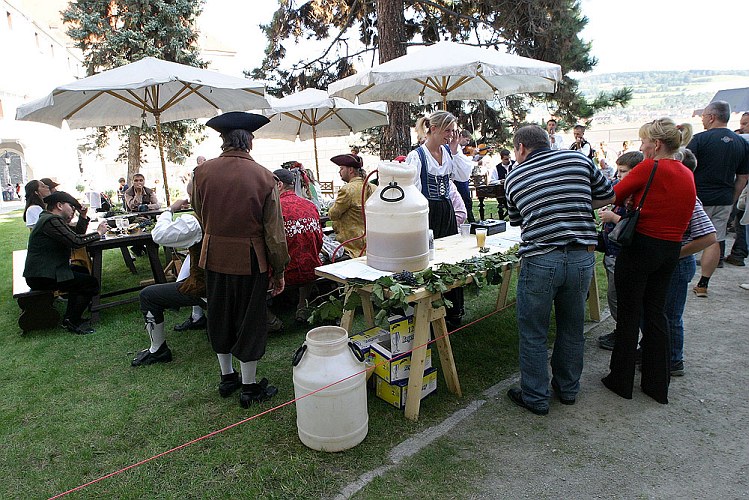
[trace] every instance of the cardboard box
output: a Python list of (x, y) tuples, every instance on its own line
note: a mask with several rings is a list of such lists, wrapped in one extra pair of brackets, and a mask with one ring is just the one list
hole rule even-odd
[(414, 323), (414, 315), (413, 308), (409, 308), (406, 315), (393, 315), (388, 318), (390, 337), (390, 350), (393, 355), (401, 354), (410, 351), (413, 347), (414, 334), (415, 330)]
[[(375, 380), (375, 390), (377, 396), (395, 407), (401, 409), (405, 408), (408, 388), (408, 381), (406, 380), (390, 384), (376, 375)], [(422, 385), (421, 400), (436, 390), (437, 386), (437, 371), (435, 367), (425, 371)]]
[[(411, 355), (406, 355), (393, 361), (393, 357), (397, 356), (390, 351), (390, 342), (375, 342), (370, 345), (369, 356), (371, 362), (374, 366), (374, 373), (387, 382), (391, 383), (403, 380), (408, 379), (410, 371), (411, 361)], [(432, 349), (427, 347), (424, 367), (425, 371), (432, 367)]]
[(369, 352), (371, 344), (382, 341), (389, 341), (390, 333), (386, 330), (377, 327), (373, 327), (350, 337), (349, 340), (356, 344), (366, 356)]

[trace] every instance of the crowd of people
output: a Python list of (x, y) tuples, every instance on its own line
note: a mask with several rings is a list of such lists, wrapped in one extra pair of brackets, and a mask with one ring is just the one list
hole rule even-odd
[[(641, 151), (631, 151), (625, 142), (614, 162), (602, 143), (596, 149), (585, 138), (585, 126), (574, 126), (574, 141), (567, 147), (554, 119), (547, 120), (546, 129), (533, 125), (518, 128), (513, 137), (514, 161), (508, 148), (499, 150), (500, 162), (488, 170), (489, 183), (503, 183), (510, 224), (521, 226), (520, 265), (516, 305), (520, 340), (520, 386), (507, 391), (512, 402), (536, 414), (547, 414), (552, 393), (565, 405), (575, 404), (583, 365), (583, 324), (588, 287), (594, 272), (596, 247), (605, 253), (603, 259), (609, 283), (608, 305), (616, 322), (615, 330), (599, 339), (600, 346), (611, 351), (610, 372), (601, 382), (616, 395), (631, 399), (637, 364), (641, 365), (641, 390), (660, 403), (667, 403), (670, 377), (684, 375), (682, 314), (697, 265), (694, 254), (702, 251), (700, 280), (692, 291), (699, 297), (707, 297), (710, 277), (722, 263), (722, 248), (729, 220), (738, 228), (736, 242), (725, 262), (741, 266), (746, 255), (746, 211), (734, 208), (749, 179), (749, 141), (728, 129), (729, 107), (717, 101), (704, 109), (704, 132), (693, 135), (691, 127), (662, 117), (640, 127)], [(151, 233), (156, 244), (189, 250), (176, 283), (150, 285), (140, 292), (140, 305), (151, 344), (132, 359), (133, 367), (172, 361), (173, 355), (166, 342), (164, 310), (190, 306), (192, 314), (174, 330), (206, 329), (220, 368), (219, 395), (227, 398), (239, 390), (242, 407), (271, 398), (278, 390), (257, 372), (258, 361), (264, 356), (269, 332), (283, 327), (268, 305), (282, 298), (295, 306), (295, 320), (305, 323), (316, 278), (314, 269), (330, 259), (359, 257), (367, 252), (362, 206), (377, 187), (368, 178), (362, 158), (355, 151), (330, 158), (344, 183), (327, 209), (334, 235), (323, 235), (321, 185), (299, 162), (288, 162), (274, 172), (256, 163), (251, 156), (253, 133), (269, 120), (251, 113), (229, 112), (207, 121), (223, 140), (220, 156), (210, 159), (200, 158), (187, 187), (189, 198), (178, 200), (160, 214)], [(69, 295), (63, 327), (80, 335), (94, 331), (82, 316), (100, 285), (84, 270), (70, 267), (70, 255), (108, 230), (105, 221), (87, 235), (87, 209), (48, 178), (27, 183), (24, 221), (31, 230), (25, 276), (31, 289), (64, 291)], [(473, 220), (469, 182), (484, 159), (464, 150), (472, 134), (458, 129), (458, 119), (447, 111), (437, 111), (415, 123), (419, 144), (402, 160), (416, 171), (414, 184), (429, 202), (429, 228), (436, 238), (457, 234), (459, 224)], [(140, 173), (133, 176), (131, 187), (121, 178), (117, 196), (127, 210), (135, 212), (159, 209), (159, 200)], [(610, 231), (635, 212), (640, 212), (633, 239), (623, 247), (610, 238)], [(463, 289), (457, 288), (445, 295), (452, 304), (446, 318), (451, 329), (459, 325), (464, 314)], [(549, 376), (546, 345), (553, 307), (555, 312), (556, 332)], [(749, 113), (744, 113), (740, 133), (749, 134)], [(173, 215), (191, 205), (196, 215)], [(334, 238), (336, 251), (325, 251), (328, 238)], [(595, 209), (603, 227), (599, 233)]]

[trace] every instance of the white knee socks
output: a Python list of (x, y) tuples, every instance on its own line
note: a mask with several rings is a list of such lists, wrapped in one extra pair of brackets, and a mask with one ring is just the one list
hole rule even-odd
[(202, 318), (204, 314), (203, 312), (203, 308), (199, 306), (193, 306), (192, 308), (192, 312), (191, 317), (193, 321), (197, 321), (201, 318)]
[(242, 379), (242, 384), (252, 384), (256, 383), (256, 375), (257, 361), (250, 361), (248, 362), (241, 362), (240, 364)]
[(146, 316), (146, 324), (145, 326), (151, 340), (151, 345), (149, 349), (150, 352), (154, 353), (165, 343), (164, 322), (158, 324), (154, 322), (154, 317), (149, 311)]
[(232, 364), (232, 353), (217, 353), (218, 360), (220, 365), (221, 373), (223, 375), (228, 375), (234, 372)]

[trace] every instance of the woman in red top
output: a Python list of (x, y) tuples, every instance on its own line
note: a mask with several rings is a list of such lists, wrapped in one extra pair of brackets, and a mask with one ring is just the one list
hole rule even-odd
[(622, 397), (631, 400), (634, 381), (638, 335), (642, 318), (642, 370), (641, 387), (643, 392), (662, 404), (668, 404), (668, 387), (670, 380), (670, 340), (664, 308), (671, 275), (678, 261), (682, 236), (687, 227), (695, 205), (696, 191), (692, 172), (673, 157), (690, 140), (692, 133), (691, 124), (677, 125), (670, 118), (662, 118), (641, 126), (639, 133), (642, 143), (640, 149), (646, 158), (614, 187), (618, 204), (632, 194), (634, 207), (638, 206), (652, 170), (656, 169), (639, 218), (633, 243), (622, 250), (616, 260), (615, 279), (618, 302), (617, 336), (610, 363), (610, 374), (602, 379), (605, 386)]

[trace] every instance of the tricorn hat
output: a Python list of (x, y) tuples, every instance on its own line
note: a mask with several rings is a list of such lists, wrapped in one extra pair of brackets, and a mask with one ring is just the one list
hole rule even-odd
[(232, 130), (240, 129), (253, 132), (265, 125), (270, 121), (267, 117), (257, 114), (242, 112), (228, 112), (212, 118), (206, 122), (206, 126), (212, 128), (222, 134)]
[(60, 185), (56, 182), (49, 178), (42, 178), (38, 180), (43, 183), (49, 187), (51, 189), (55, 188), (56, 187)]
[(81, 209), (81, 205), (79, 201), (67, 192), (61, 191), (57, 191), (44, 198), (43, 200), (46, 205), (54, 204), (59, 202), (71, 204), (75, 209), (79, 210)]
[(363, 160), (360, 156), (352, 154), (342, 154), (330, 158), (330, 161), (337, 165), (359, 169), (363, 169)]

